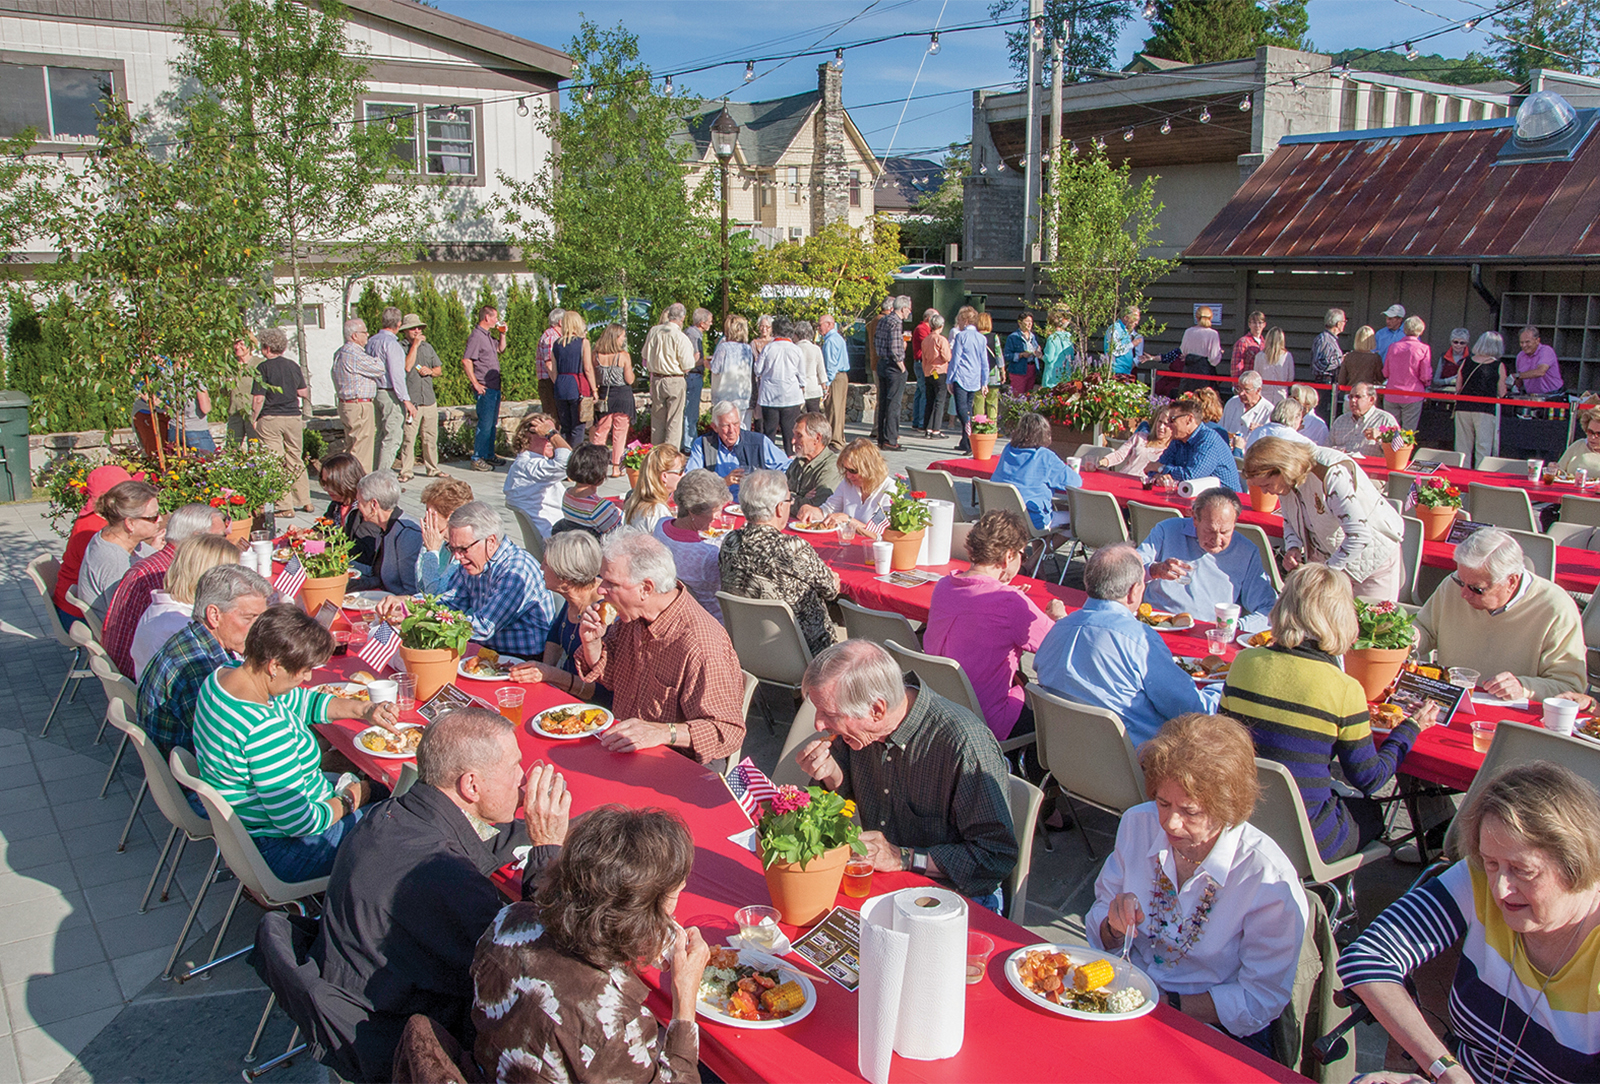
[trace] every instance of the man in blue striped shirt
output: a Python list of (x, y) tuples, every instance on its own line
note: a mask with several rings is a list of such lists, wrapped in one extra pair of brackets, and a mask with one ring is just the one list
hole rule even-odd
[(818, 327), (826, 374), (829, 384), (823, 403), (823, 408), (832, 428), (830, 446), (836, 451), (843, 449), (845, 441), (845, 427), (850, 365), (846, 341), (837, 329), (835, 317), (831, 314), (824, 314), (819, 318)]
[(1225, 486), (1237, 492), (1242, 488), (1235, 458), (1226, 441), (1201, 423), (1202, 415), (1199, 402), (1181, 398), (1168, 408), (1174, 438), (1162, 455), (1158, 465), (1150, 468), (1150, 473), (1158, 480), (1164, 476), (1180, 481), (1209, 477), (1215, 477)]

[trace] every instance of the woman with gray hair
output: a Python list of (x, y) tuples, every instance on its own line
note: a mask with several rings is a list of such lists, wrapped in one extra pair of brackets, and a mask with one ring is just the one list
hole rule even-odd
[(839, 596), (840, 577), (822, 561), (815, 548), (804, 539), (784, 533), (793, 504), (785, 475), (775, 471), (757, 471), (746, 478), (740, 488), (740, 506), (746, 518), (746, 525), (729, 533), (723, 541), (718, 561), (722, 591), (752, 599), (779, 599), (789, 604), (813, 654), (834, 642), (836, 629), (825, 604)]
[(1069, 488), (1082, 486), (1082, 478), (1078, 471), (1067, 465), (1051, 448), (1050, 422), (1038, 413), (1026, 413), (1015, 421), (1011, 438), (993, 474), (994, 482), (1013, 484), (1021, 494), (1035, 529), (1066, 527), (1070, 520), (1069, 513), (1053, 507), (1053, 494), (1065, 492)]
[(1454, 381), (1459, 370), (1470, 356), (1469, 345), (1471, 341), (1469, 328), (1457, 327), (1452, 330), (1449, 346), (1436, 359), (1432, 382), (1436, 386)]
[(676, 518), (659, 522), (654, 529), (654, 536), (666, 546), (674, 561), (678, 579), (709, 614), (719, 622), (723, 617), (715, 593), (722, 588), (717, 556), (728, 528), (716, 525), (731, 497), (727, 483), (712, 471), (702, 469), (687, 472), (678, 483), (674, 494), (677, 510)]
[[(1462, 363), (1455, 376), (1455, 394), (1487, 398), (1504, 397), (1508, 375), (1501, 359), (1504, 352), (1504, 340), (1498, 332), (1489, 331), (1480, 335), (1473, 345), (1471, 356)], [(1466, 467), (1473, 468), (1484, 458), (1495, 454), (1498, 434), (1496, 405), (1488, 402), (1457, 401), (1455, 405), (1455, 432), (1454, 449), (1466, 456)]]
[(547, 542), (542, 562), (545, 586), (566, 603), (551, 624), (542, 660), (524, 662), (511, 667), (511, 680), (528, 683), (548, 683), (580, 700), (610, 706), (613, 694), (603, 686), (584, 682), (577, 676), (575, 656), (581, 644), (579, 629), (584, 613), (599, 602), (599, 581), (602, 558), (601, 543), (588, 531), (568, 531), (553, 535)]
[(273, 327), (262, 331), (259, 338), (264, 359), (257, 367), (251, 394), (251, 423), (265, 449), (280, 455), (292, 478), (292, 497), (294, 508), (283, 507), (287, 496), (280, 496), (276, 517), (293, 519), (296, 508), (308, 512), (313, 511), (303, 457), (302, 400), (310, 401), (310, 390), (299, 365), (283, 356), (289, 342), (283, 328)]
[(945, 415), (948, 391), (946, 377), (952, 358), (952, 342), (943, 333), (946, 318), (935, 310), (927, 318), (929, 333), (921, 344), (921, 358), (926, 401), (930, 407), (926, 422), (925, 436), (930, 439), (943, 438), (942, 426)]

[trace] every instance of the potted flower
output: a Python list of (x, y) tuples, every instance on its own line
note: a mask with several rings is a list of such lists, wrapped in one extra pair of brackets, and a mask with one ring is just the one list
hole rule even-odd
[(1110, 366), (1085, 361), (1076, 364), (1064, 380), (1049, 388), (1036, 389), (1014, 403), (1016, 413), (1038, 412), (1052, 422), (1052, 442), (1058, 454), (1064, 457), (1075, 454), (1078, 446), (1084, 443), (1104, 444), (1106, 437), (1128, 431), (1150, 415), (1151, 399), (1150, 388), (1129, 374), (1116, 374)]
[(1379, 700), (1398, 676), (1416, 641), (1417, 635), (1412, 616), (1393, 601), (1371, 604), (1356, 599), (1355, 604), (1358, 623), (1358, 639), (1343, 657), (1345, 672), (1360, 682), (1369, 701)]
[(455, 684), (458, 662), (472, 635), (472, 625), (467, 615), (442, 604), (438, 596), (422, 595), (406, 603), (407, 612), (399, 627), (400, 643), (398, 650), (408, 672), (416, 676), (418, 700), (426, 700), (447, 684)]
[(893, 545), (892, 569), (908, 570), (915, 569), (925, 531), (931, 520), (931, 511), (925, 503), (926, 491), (910, 491), (905, 479), (897, 479), (888, 514), (888, 526), (881, 537)]
[(802, 789), (788, 784), (778, 787), (776, 795), (768, 801), (756, 827), (771, 900), (787, 924), (807, 927), (828, 913), (838, 895), (846, 861), (852, 851), (863, 855), (868, 852), (854, 818), (855, 804), (819, 786)]
[(352, 541), (338, 525), (324, 517), (317, 520), (309, 532), (290, 538), (289, 545), (305, 570), (307, 578), (301, 592), (301, 600), (308, 613), (315, 615), (325, 600), (342, 606), (351, 575)]
[(628, 480), (630, 488), (635, 487), (646, 457), (654, 445), (635, 441), (627, 445), (623, 459), (623, 464)]
[(971, 424), (971, 437), (972, 459), (982, 462), (992, 458), (998, 427), (996, 421), (985, 415), (981, 414), (973, 417)]
[[(263, 509), (278, 502), (291, 487), (293, 479), (282, 458), (264, 449), (257, 440), (241, 445), (232, 446), (215, 455), (198, 458), (191, 469), (203, 499), (214, 504), (234, 525), (230, 532), (239, 531), (241, 537), (247, 537), (252, 521), (259, 519)], [(213, 502), (219, 497), (224, 501), (221, 506)]]
[(1463, 505), (1461, 490), (1444, 479), (1431, 477), (1422, 477), (1413, 485), (1416, 496), (1415, 510), (1423, 525), (1424, 539), (1431, 541), (1445, 540)]
[(1416, 433), (1412, 430), (1406, 430), (1395, 427), (1386, 427), (1380, 430), (1379, 435), (1386, 466), (1391, 470), (1402, 470), (1408, 466), (1416, 447)]

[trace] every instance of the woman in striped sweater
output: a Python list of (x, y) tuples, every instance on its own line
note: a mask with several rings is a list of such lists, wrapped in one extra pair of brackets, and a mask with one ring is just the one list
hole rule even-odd
[[(1381, 913), (1342, 955), (1339, 976), (1431, 1080), (1452, 1084), (1592, 1082), (1600, 1078), (1600, 864), (1600, 793), (1573, 772), (1545, 760), (1509, 769), (1483, 787), (1457, 818), (1457, 846), (1467, 858), (1413, 889)], [(1449, 1024), (1455, 1038), (1453, 1051), (1437, 1034), (1402, 985), (1406, 975), (1458, 943), (1461, 947), (1449, 998)], [(1369, 1074), (1368, 1081), (1399, 1080), (1399, 1075)]]
[(368, 781), (354, 781), (336, 791), (321, 769), (321, 755), (311, 725), (339, 719), (361, 719), (393, 730), (397, 716), (394, 703), (377, 704), (336, 697), (301, 687), (333, 653), (334, 636), (293, 604), (270, 607), (254, 622), (246, 639), (243, 665), (219, 667), (201, 686), (195, 714), (194, 743), (201, 779), (213, 786), (230, 803), (272, 872), (289, 883), (328, 875), (340, 840), (355, 823), (371, 794)]
[[(1358, 631), (1350, 579), (1342, 572), (1321, 564), (1306, 564), (1291, 574), (1271, 614), (1272, 646), (1242, 650), (1229, 669), (1219, 710), (1249, 727), (1259, 756), (1285, 764), (1297, 781), (1321, 856), (1328, 862), (1353, 853), (1378, 837), (1384, 824), (1381, 808), (1370, 796), (1390, 780), (1421, 730), (1435, 721), (1437, 707), (1430, 702), (1415, 717), (1396, 726), (1381, 747), (1374, 748), (1363, 686), (1340, 670), (1337, 659), (1354, 644)], [(1367, 797), (1342, 798), (1332, 790), (1331, 762), (1337, 755), (1346, 781)]]

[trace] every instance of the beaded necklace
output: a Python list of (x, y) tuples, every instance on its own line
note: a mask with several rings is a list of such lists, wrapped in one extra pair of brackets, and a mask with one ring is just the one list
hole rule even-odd
[(1174, 964), (1183, 959), (1201, 938), (1215, 902), (1218, 885), (1208, 878), (1208, 884), (1191, 914), (1186, 919), (1181, 916), (1178, 900), (1178, 890), (1162, 868), (1159, 858), (1154, 858), (1154, 897), (1151, 901), (1150, 913), (1152, 920), (1152, 954), (1155, 965)]

